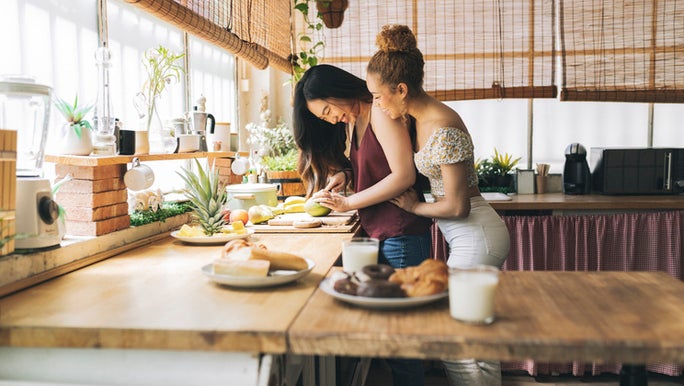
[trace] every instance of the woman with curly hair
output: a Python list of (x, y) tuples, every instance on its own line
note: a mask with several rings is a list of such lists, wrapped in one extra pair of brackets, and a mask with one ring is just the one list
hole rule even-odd
[[(392, 118), (415, 118), (416, 136), (413, 158), (420, 173), (429, 178), (431, 192), (436, 201), (429, 203), (419, 200), (415, 191), (409, 190), (390, 201), (410, 213), (435, 219), (449, 246), (448, 266), (470, 266), (480, 264), (502, 267), (509, 250), (510, 240), (506, 225), (495, 211), (480, 195), (474, 163), (474, 147), (469, 133), (459, 114), (443, 103), (431, 96), (423, 89), (424, 67), (423, 55), (417, 47), (416, 37), (408, 27), (403, 25), (385, 25), (375, 40), (379, 48), (370, 60), (367, 69), (367, 85), (373, 96), (375, 105)], [(443, 361), (451, 385), (501, 385), (500, 363), (496, 361), (467, 360)]]

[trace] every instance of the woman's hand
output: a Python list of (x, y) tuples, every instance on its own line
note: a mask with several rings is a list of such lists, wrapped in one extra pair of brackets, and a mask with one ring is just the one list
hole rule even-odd
[(391, 199), (390, 200), (391, 203), (401, 208), (410, 213), (414, 213), (414, 209), (416, 205), (420, 202), (416, 191), (412, 188), (405, 191), (398, 196)]
[(329, 191), (324, 189), (320, 191), (313, 194), (312, 199), (318, 203), (323, 206), (339, 212), (343, 212), (347, 211), (351, 209), (348, 202), (347, 197), (333, 191)]
[(342, 170), (328, 177), (327, 185), (325, 186), (324, 190), (335, 192), (344, 191), (345, 186), (347, 182), (346, 174), (344, 170)]

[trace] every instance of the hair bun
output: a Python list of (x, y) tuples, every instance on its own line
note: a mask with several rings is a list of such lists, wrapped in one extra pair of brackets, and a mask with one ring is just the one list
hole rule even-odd
[(381, 51), (386, 52), (408, 52), (417, 48), (417, 41), (415, 36), (408, 26), (404, 25), (384, 25), (376, 38), (376, 44)]

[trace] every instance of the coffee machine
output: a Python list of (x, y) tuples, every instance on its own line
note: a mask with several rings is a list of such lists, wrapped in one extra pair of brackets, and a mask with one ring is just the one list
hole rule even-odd
[(58, 222), (59, 207), (53, 199), (51, 183), (48, 179), (44, 178), (42, 169), (50, 112), (52, 89), (48, 86), (35, 83), (33, 78), (22, 76), (0, 76), (0, 128), (17, 132), (16, 173), (16, 229), (15, 248), (20, 249), (44, 248), (59, 245), (65, 230)]
[(587, 160), (587, 151), (580, 143), (570, 143), (565, 150), (565, 155), (566, 159), (563, 174), (563, 191), (565, 194), (576, 195), (589, 194), (591, 191), (591, 175)]

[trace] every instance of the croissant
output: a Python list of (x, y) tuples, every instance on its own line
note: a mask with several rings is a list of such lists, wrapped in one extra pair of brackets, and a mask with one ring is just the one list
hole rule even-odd
[(432, 259), (427, 259), (417, 266), (413, 267), (408, 267), (400, 269), (396, 269), (394, 274), (392, 274), (388, 280), (395, 283), (399, 283), (401, 287), (409, 297), (424, 296), (441, 293), (445, 291), (448, 287), (448, 267), (444, 262)]

